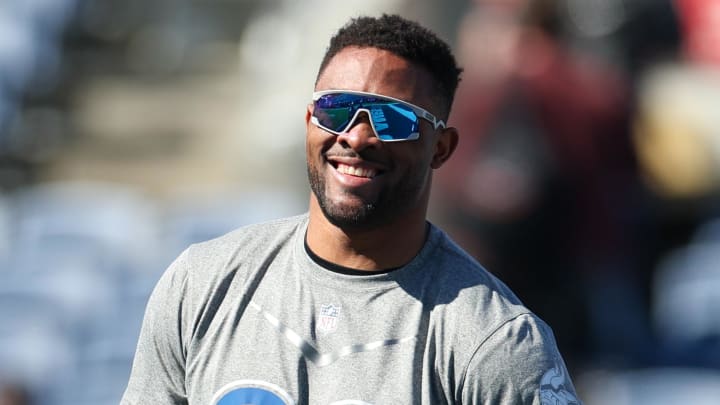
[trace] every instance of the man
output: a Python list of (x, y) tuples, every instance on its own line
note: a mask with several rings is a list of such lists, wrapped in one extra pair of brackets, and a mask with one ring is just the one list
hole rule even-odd
[(447, 45), (426, 29), (397, 16), (354, 19), (334, 36), (319, 71), (312, 102), (306, 112), (308, 174), (312, 191), (308, 214), (246, 227), (215, 240), (190, 247), (169, 268), (150, 298), (131, 376), (122, 404), (323, 404), (579, 404), (549, 327), (527, 310), (509, 290), (425, 219), (432, 175), (452, 154), (459, 140), (456, 130), (445, 126), (460, 72)]

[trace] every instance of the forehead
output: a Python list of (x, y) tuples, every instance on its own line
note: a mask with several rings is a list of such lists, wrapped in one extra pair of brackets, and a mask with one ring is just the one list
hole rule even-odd
[(316, 90), (341, 89), (370, 92), (399, 98), (429, 109), (432, 98), (432, 78), (426, 70), (391, 52), (375, 48), (348, 47), (341, 51), (332, 58), (318, 79)]

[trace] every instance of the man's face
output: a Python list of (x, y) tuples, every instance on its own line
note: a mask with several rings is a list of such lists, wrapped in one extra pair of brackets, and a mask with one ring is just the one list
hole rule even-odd
[[(420, 119), (420, 138), (413, 141), (386, 143), (376, 137), (366, 114), (361, 112), (351, 128), (337, 136), (310, 123), (313, 106), (310, 105), (306, 114), (307, 132), (306, 148), (309, 182), (316, 202), (329, 222), (345, 229), (368, 229), (410, 216), (424, 218), (431, 179), (431, 166), (436, 147), (437, 133), (429, 122)], [(333, 89), (371, 92), (401, 99), (426, 109), (432, 113), (438, 110), (431, 100), (431, 78), (428, 73), (390, 52), (373, 48), (350, 47), (343, 50), (334, 57), (320, 76), (316, 87), (317, 91)]]

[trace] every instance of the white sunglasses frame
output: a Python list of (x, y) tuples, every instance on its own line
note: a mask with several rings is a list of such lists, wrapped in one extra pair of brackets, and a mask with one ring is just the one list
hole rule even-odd
[[(372, 97), (393, 102), (399, 103), (410, 108), (418, 118), (424, 119), (432, 124), (434, 129), (442, 128), (446, 128), (445, 122), (436, 118), (433, 114), (422, 108), (406, 101), (396, 98), (380, 94), (367, 92), (336, 89), (326, 90), (313, 92), (312, 96), (313, 104), (321, 97), (330, 94), (347, 94)], [(338, 135), (347, 132), (348, 129), (352, 127), (360, 112), (364, 112), (368, 115), (371, 126), (376, 137), (383, 142), (399, 142), (417, 140), (420, 136), (419, 132), (412, 133), (409, 137), (401, 139), (383, 139), (379, 136), (374, 124), (370, 111), (366, 108), (358, 108), (355, 113), (343, 131), (335, 131), (322, 125), (314, 115), (311, 116), (311, 122), (318, 127), (333, 134)]]

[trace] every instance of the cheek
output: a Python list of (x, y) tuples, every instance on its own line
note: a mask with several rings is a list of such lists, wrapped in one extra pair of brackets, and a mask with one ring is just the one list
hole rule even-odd
[(412, 145), (404, 145), (400, 144), (392, 146), (404, 147), (395, 149), (396, 162), (404, 162), (403, 166), (422, 172), (430, 170), (433, 158), (433, 153), (432, 146), (428, 143), (419, 143)]
[(313, 136), (312, 134), (308, 133), (306, 140), (306, 155), (308, 163), (315, 162), (321, 154), (322, 147), (322, 143), (317, 136)]
[(433, 152), (429, 146), (417, 149), (417, 154), (413, 158), (413, 163), (409, 166), (409, 170), (412, 172), (408, 175), (415, 177), (419, 182), (427, 183), (433, 171), (432, 167), (433, 157)]
[(306, 150), (309, 154), (314, 153), (323, 152), (330, 148), (334, 142), (336, 138), (334, 135), (330, 134), (325, 131), (318, 128), (313, 125), (309, 125), (306, 134)]

